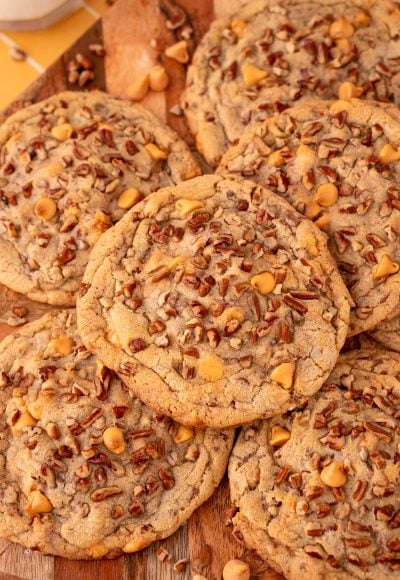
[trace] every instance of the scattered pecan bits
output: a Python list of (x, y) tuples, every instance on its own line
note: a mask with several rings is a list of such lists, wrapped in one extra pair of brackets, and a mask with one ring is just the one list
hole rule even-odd
[(129, 349), (133, 352), (131, 353), (136, 353), (144, 350), (147, 346), (146, 342), (142, 339), (141, 338), (137, 338), (130, 341), (129, 345)]

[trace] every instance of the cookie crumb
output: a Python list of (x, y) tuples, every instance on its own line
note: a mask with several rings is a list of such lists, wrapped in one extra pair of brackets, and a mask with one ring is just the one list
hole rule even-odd
[(181, 573), (185, 572), (188, 563), (188, 559), (180, 559), (175, 563), (173, 567), (175, 572)]
[(169, 552), (164, 548), (160, 547), (157, 551), (156, 553), (157, 555), (157, 557), (162, 563), (171, 561), (171, 557), (172, 558)]

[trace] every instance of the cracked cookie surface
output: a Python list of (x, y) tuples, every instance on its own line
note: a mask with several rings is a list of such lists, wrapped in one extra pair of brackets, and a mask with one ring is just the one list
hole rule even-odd
[(78, 326), (85, 345), (123, 377), (124, 382), (149, 406), (186, 424), (217, 427), (238, 425), (300, 405), (320, 387), (334, 366), (348, 329), (350, 298), (326, 246), (325, 238), (316, 226), (299, 214), (280, 197), (250, 182), (208, 175), (160, 191), (143, 201), (102, 237), (91, 257), (78, 302)]
[(329, 236), (329, 247), (354, 301), (350, 324), (350, 335), (370, 329), (396, 311), (400, 298), (400, 247), (399, 243), (400, 221), (400, 114), (394, 105), (353, 99), (349, 101), (311, 101), (300, 104), (274, 116), (245, 134), (238, 145), (225, 154), (218, 171), (247, 177), (266, 186), (286, 199), (299, 211), (315, 222)]
[(280, 111), (303, 98), (337, 98), (338, 94), (362, 95), (372, 99), (400, 102), (400, 66), (398, 57), (400, 45), (399, 33), (400, 15), (397, 3), (390, 0), (372, 0), (308, 2), (301, 0), (254, 0), (233, 16), (215, 21), (198, 46), (188, 72), (186, 89), (183, 100), (183, 107), (198, 148), (209, 164), (215, 167), (226, 149), (240, 138), (244, 129), (251, 123), (263, 121), (276, 111)]
[(159, 539), (169, 536), (187, 520), (195, 509), (210, 496), (223, 476), (233, 440), (233, 431), (194, 430), (175, 423), (166, 417), (156, 415), (129, 392), (120, 379), (85, 349), (77, 333), (76, 318), (74, 311), (64, 311), (57, 314), (49, 314), (18, 331), (0, 343), (0, 423), (1, 441), (0, 458), (2, 473), (0, 484), (0, 536), (32, 549), (69, 558), (86, 559), (116, 556), (124, 552), (134, 552)]
[(379, 324), (369, 333), (372, 338), (377, 341), (385, 347), (395, 351), (400, 352), (400, 316), (396, 315), (388, 320), (385, 320)]
[(309, 400), (303, 409), (243, 428), (231, 456), (229, 468), (231, 498), (238, 511), (233, 518), (234, 535), (256, 550), (290, 580), (305, 577), (315, 580), (333, 580), (359, 578), (367, 580), (399, 578), (400, 523), (399, 466), (400, 355), (388, 351), (367, 349), (342, 355), (332, 374), (319, 392)]
[(27, 295), (32, 299), (59, 305), (73, 305), (91, 248), (102, 233), (125, 214), (139, 199), (158, 189), (198, 175), (200, 171), (187, 146), (176, 134), (153, 115), (141, 107), (110, 97), (104, 93), (65, 92), (28, 107), (11, 116), (0, 128), (0, 282), (14, 290)]

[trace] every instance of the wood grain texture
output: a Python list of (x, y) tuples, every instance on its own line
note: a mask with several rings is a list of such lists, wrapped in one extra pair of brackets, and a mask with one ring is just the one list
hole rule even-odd
[[(0, 120), (27, 103), (38, 101), (62, 90), (75, 88), (68, 84), (67, 64), (77, 52), (89, 55), (88, 44), (103, 42), (107, 53), (105, 59), (94, 58), (96, 78), (89, 88), (99, 87), (118, 97), (125, 97), (128, 85), (155, 64), (161, 62), (166, 68), (170, 77), (170, 85), (165, 93), (150, 93), (142, 104), (174, 128), (193, 148), (193, 143), (183, 117), (171, 114), (170, 108), (179, 103), (185, 80), (185, 67), (166, 57), (163, 52), (166, 47), (180, 39), (180, 32), (167, 29), (166, 20), (178, 10), (184, 12), (187, 25), (194, 29), (190, 44), (192, 51), (216, 14), (220, 15), (232, 12), (232, 0), (119, 0), (106, 14), (102, 20), (95, 23), (87, 32), (14, 102), (0, 116)], [(158, 543), (139, 553), (114, 559), (91, 562), (73, 561), (40, 555), (0, 539), (0, 580), (187, 580), (195, 573), (203, 574), (208, 580), (220, 580), (223, 566), (231, 557), (241, 557), (251, 564), (252, 578), (274, 580), (278, 577), (252, 553), (248, 553), (232, 537), (229, 529), (224, 523), (224, 515), (229, 503), (228, 485), (226, 480), (212, 498), (196, 511), (189, 522), (168, 539)], [(15, 318), (14, 307), (25, 307), (28, 311), (27, 320), (34, 320), (50, 309), (48, 305), (33, 302), (22, 296), (0, 286), (0, 340), (15, 329), (6, 322)], [(180, 574), (173, 570), (173, 563), (181, 559), (189, 559), (186, 571)], [(171, 561), (162, 563), (157, 557), (157, 549), (161, 546), (171, 554)], [(235, 5), (245, 0), (234, 0)]]

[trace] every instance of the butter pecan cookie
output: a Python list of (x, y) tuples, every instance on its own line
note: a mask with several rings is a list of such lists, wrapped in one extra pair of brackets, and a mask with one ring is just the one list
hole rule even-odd
[(390, 0), (325, 0), (321, 2), (306, 2), (302, 0), (254, 0), (232, 17), (220, 19), (214, 22), (196, 50), (188, 75), (183, 104), (191, 132), (195, 136), (197, 147), (209, 164), (215, 167), (226, 149), (240, 138), (244, 129), (250, 124), (264, 120), (274, 112), (283, 110), (300, 99), (314, 97), (328, 99), (359, 96), (400, 103), (400, 62), (398, 57), (400, 48), (400, 15), (397, 2)]
[(342, 356), (327, 382), (303, 409), (243, 428), (230, 460), (229, 471), (231, 498), (238, 511), (233, 518), (233, 534), (254, 549), (289, 580), (305, 577), (315, 580), (345, 580), (355, 578), (381, 580), (400, 577), (400, 492), (399, 448), (400, 444), (399, 418), (400, 412), (400, 355), (378, 349), (353, 352)]
[(400, 246), (399, 242), (400, 224), (400, 113), (394, 105), (355, 99), (348, 101), (309, 101), (277, 114), (245, 134), (237, 146), (228, 151), (221, 162), (219, 172), (249, 177), (283, 196), (299, 211), (315, 222), (329, 236), (329, 247), (354, 301), (350, 325), (350, 336), (370, 329), (396, 311), (400, 298)]
[(299, 406), (318, 390), (334, 366), (346, 335), (349, 317), (349, 296), (326, 246), (325, 236), (318, 229), (278, 196), (252, 183), (208, 175), (159, 191), (141, 202), (101, 239), (91, 258), (77, 306), (79, 331), (86, 346), (119, 374), (130, 389), (152, 408), (185, 424), (212, 427), (233, 426)]
[(169, 536), (185, 522), (196, 508), (210, 496), (223, 476), (233, 440), (233, 431), (194, 430), (175, 423), (164, 416), (157, 416), (127, 391), (125, 386), (110, 369), (101, 364), (84, 347), (77, 333), (75, 312), (64, 311), (57, 314), (47, 315), (5, 339), (0, 346), (1, 467), (2, 473), (0, 484), (0, 536), (36, 550), (69, 558), (84, 559), (111, 557), (139, 550), (159, 539)]
[(112, 98), (103, 93), (87, 93), (65, 92), (26, 108), (11, 116), (0, 128), (0, 282), (14, 290), (23, 293), (36, 300), (61, 305), (73, 305), (91, 248), (102, 233), (125, 214), (138, 200), (161, 187), (173, 184), (199, 174), (199, 169), (188, 148), (173, 131), (166, 127), (153, 115), (139, 106)]

